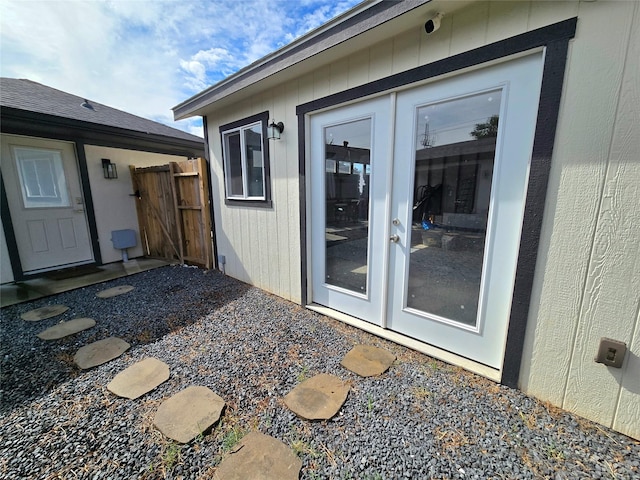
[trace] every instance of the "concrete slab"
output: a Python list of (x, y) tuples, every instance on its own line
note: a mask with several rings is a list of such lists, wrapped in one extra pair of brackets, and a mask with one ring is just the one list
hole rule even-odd
[(88, 369), (100, 365), (116, 358), (126, 351), (130, 346), (126, 341), (116, 337), (110, 337), (81, 347), (74, 356), (74, 362), (82, 369)]
[(180, 443), (187, 443), (208, 429), (218, 421), (225, 405), (224, 400), (205, 386), (192, 386), (185, 389), (166, 400), (159, 406), (154, 419), (154, 425), (166, 436)]
[(61, 314), (69, 310), (69, 307), (62, 305), (55, 305), (51, 306), (47, 306), (32, 310), (21, 314), (21, 318), (26, 321), (38, 321), (50, 318)]
[(366, 377), (378, 375), (382, 374), (392, 365), (396, 358), (395, 355), (383, 349), (374, 346), (364, 345), (356, 345), (352, 350), (348, 352), (342, 360), (341, 365), (351, 371), (361, 376)]
[(46, 340), (56, 340), (79, 332), (93, 327), (96, 323), (94, 319), (88, 318), (76, 318), (69, 321), (62, 322), (43, 331), (36, 335), (41, 339)]
[(251, 432), (243, 438), (239, 444), (235, 447), (228, 457), (223, 460), (214, 474), (214, 479), (221, 480), (298, 480), (302, 466), (302, 462), (288, 446), (274, 438), (259, 432)]
[(328, 374), (319, 374), (303, 382), (296, 387), (284, 397), (284, 401), (288, 408), (301, 417), (310, 420), (328, 419), (334, 416), (339, 410), (346, 400), (349, 390), (349, 386), (338, 377)]
[(12, 284), (8, 283), (0, 285), (0, 306), (3, 307), (24, 302), (43, 297), (123, 277), (135, 273), (173, 264), (163, 260), (147, 258), (137, 258), (135, 266), (130, 270), (124, 268), (123, 261), (100, 266), (100, 272), (62, 280), (55, 280), (45, 277), (41, 277)]
[(100, 298), (109, 298), (124, 294), (129, 292), (135, 289), (135, 287), (128, 285), (124, 285), (120, 286), (114, 287), (108, 289), (102, 290), (95, 295)]
[(137, 398), (151, 391), (164, 382), (169, 379), (170, 374), (168, 365), (155, 358), (151, 357), (143, 360), (127, 368), (114, 377), (112, 381), (107, 385), (107, 389), (116, 395), (126, 398), (133, 399)]

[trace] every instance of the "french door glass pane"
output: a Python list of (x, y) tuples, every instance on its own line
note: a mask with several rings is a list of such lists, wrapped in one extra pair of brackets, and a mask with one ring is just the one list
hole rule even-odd
[(326, 242), (325, 283), (363, 294), (367, 293), (369, 229), (369, 201), (371, 142), (371, 119), (364, 119), (324, 128), (325, 150), (325, 203), (326, 207), (325, 234)]
[(473, 326), (477, 323), (484, 249), (491, 193), (501, 97), (501, 90), (497, 90), (416, 108), (416, 131), (413, 211), (407, 307), (449, 320)]

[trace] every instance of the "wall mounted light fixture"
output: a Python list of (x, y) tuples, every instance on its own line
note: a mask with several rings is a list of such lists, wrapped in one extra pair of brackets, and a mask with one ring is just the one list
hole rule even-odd
[(105, 179), (118, 179), (116, 164), (111, 162), (110, 159), (103, 158), (102, 161), (103, 174)]
[(281, 134), (284, 130), (284, 126), (283, 122), (276, 123), (275, 120), (271, 120), (270, 124), (267, 127), (267, 135), (268, 139), (272, 139), (277, 140), (281, 138)]

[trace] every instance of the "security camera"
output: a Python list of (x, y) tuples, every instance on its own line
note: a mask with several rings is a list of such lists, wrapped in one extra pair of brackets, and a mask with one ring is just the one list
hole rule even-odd
[(434, 16), (427, 20), (424, 26), (426, 34), (429, 35), (433, 33), (440, 28), (441, 20), (445, 14), (439, 12)]

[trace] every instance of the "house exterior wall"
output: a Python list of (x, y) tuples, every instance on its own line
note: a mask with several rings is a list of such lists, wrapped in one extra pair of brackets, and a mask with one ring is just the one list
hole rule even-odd
[(0, 219), (0, 283), (9, 283), (14, 281), (14, 278), (11, 265), (9, 258), (9, 253), (4, 232), (4, 228)]
[[(100, 146), (85, 145), (85, 153), (93, 203), (101, 256), (103, 264), (122, 260), (122, 254), (120, 250), (114, 248), (110, 238), (112, 230), (131, 229), (136, 230), (137, 245), (133, 248), (128, 249), (129, 259), (144, 255), (139, 229), (135, 203), (136, 198), (132, 196), (133, 190), (129, 166), (145, 167), (165, 164), (186, 160), (186, 157), (168, 155)], [(101, 158), (107, 158), (117, 165), (118, 179), (104, 179)]]
[[(640, 439), (640, 241), (640, 210), (639, 113), (640, 4), (636, 2), (525, 2), (474, 2), (455, 12), (451, 3), (435, 1), (432, 5), (446, 12), (440, 30), (427, 38), (420, 25), (345, 57), (327, 58), (325, 66), (281, 85), (241, 99), (233, 106), (207, 117), (211, 157), (218, 253), (226, 257), (225, 273), (296, 302), (301, 300), (299, 195), (297, 136), (295, 106), (572, 17), (579, 17), (576, 35), (570, 46), (543, 223), (519, 385), (525, 392)], [(266, 110), (286, 127), (281, 140), (270, 143), (273, 209), (225, 207), (221, 149), (218, 126)], [(601, 336), (623, 341), (630, 348), (622, 369), (606, 367), (593, 361)]]

